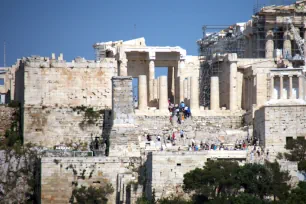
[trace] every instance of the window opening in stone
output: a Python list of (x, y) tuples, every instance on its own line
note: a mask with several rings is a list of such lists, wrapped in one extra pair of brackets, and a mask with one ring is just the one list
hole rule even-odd
[(177, 166), (181, 166), (181, 163), (177, 163)]
[(0, 86), (3, 86), (4, 84), (4, 78), (0, 78)]
[(107, 50), (106, 53), (106, 58), (113, 58), (114, 56), (113, 51), (109, 50)]
[(288, 149), (292, 149), (292, 147), (293, 137), (286, 137), (286, 145)]

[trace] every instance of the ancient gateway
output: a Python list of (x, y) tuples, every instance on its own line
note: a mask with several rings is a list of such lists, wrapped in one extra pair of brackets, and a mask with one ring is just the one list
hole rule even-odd
[[(305, 52), (303, 48), (306, 35), (305, 28), (305, 1), (299, 1), (295, 4), (284, 6), (271, 6), (262, 8), (247, 22), (234, 24), (215, 33), (208, 33), (209, 26), (204, 26), (204, 37), (197, 41), (200, 49), (199, 56), (189, 56), (182, 47), (147, 46), (144, 37), (126, 41), (104, 42), (93, 44), (96, 55), (95, 60), (89, 60), (79, 57), (68, 63), (62, 53), (56, 58), (55, 53), (50, 57), (33, 56), (20, 59), (10, 68), (0, 68), (0, 103), (7, 103), (13, 100), (21, 102), (22, 111), (22, 130), (25, 143), (32, 143), (45, 147), (45, 153), (41, 160), (40, 200), (44, 203), (68, 203), (75, 181), (80, 185), (96, 185), (106, 180), (112, 183), (115, 191), (111, 197), (111, 203), (135, 203), (136, 199), (144, 194), (150, 199), (154, 190), (157, 199), (175, 194), (182, 194), (183, 174), (197, 167), (203, 167), (206, 161), (212, 159), (234, 159), (241, 163), (250, 162), (249, 151), (231, 149), (237, 142), (244, 140), (255, 140), (262, 149), (270, 152), (270, 160), (274, 159), (278, 152), (284, 152), (286, 144), (291, 138), (306, 137), (306, 109)], [(170, 119), (168, 99), (176, 105), (183, 101), (191, 110), (192, 116), (180, 124)], [(220, 151), (189, 151), (191, 143), (224, 144), (228, 150)], [(157, 67), (167, 67), (167, 75), (156, 77)], [(297, 178), (297, 169), (295, 165), (290, 172), (293, 178)], [(167, 139), (173, 135), (178, 135), (175, 144)], [(138, 78), (137, 92), (133, 87), (133, 81)], [(180, 137), (180, 130), (184, 130), (184, 138)], [(285, 161), (282, 166), (288, 169), (288, 165)], [(137, 106), (133, 97), (137, 97)]]

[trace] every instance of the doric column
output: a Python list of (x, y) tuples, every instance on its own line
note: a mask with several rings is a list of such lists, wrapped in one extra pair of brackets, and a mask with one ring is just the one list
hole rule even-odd
[(174, 98), (173, 100), (174, 94), (174, 69), (171, 65), (171, 67), (168, 67), (168, 92), (171, 100), (173, 103)]
[(284, 94), (283, 87), (283, 75), (278, 76), (280, 77), (280, 99), (281, 99), (285, 98), (282, 96), (284, 96), (283, 92)]
[(275, 99), (274, 96), (275, 98), (274, 93), (274, 75), (271, 75), (270, 82), (270, 99)]
[(299, 75), (298, 78), (299, 76), (299, 99), (303, 99), (303, 92), (304, 94), (303, 85), (304, 79), (303, 75)]
[[(160, 89), (159, 84), (160, 78), (159, 77), (155, 80), (157, 80), (157, 85), (156, 83), (157, 89), (157, 99), (159, 99), (159, 90), (160, 92), (159, 87)], [(168, 90), (169, 92), (169, 89)]]
[(219, 104), (219, 77), (215, 76), (213, 77), (211, 77), (211, 81), (210, 88), (211, 86), (210, 99), (210, 109), (213, 110), (218, 110), (220, 109)]
[(185, 60), (180, 59), (178, 62), (178, 76), (181, 76), (183, 72), (183, 70), (185, 66)]
[(127, 66), (128, 60), (126, 59), (121, 59), (119, 62), (119, 67), (120, 65), (119, 70), (119, 76), (127, 76)]
[(187, 100), (188, 96), (188, 80), (186, 79), (185, 78), (183, 82), (184, 96), (184, 100)]
[(162, 111), (167, 111), (168, 109), (168, 97), (167, 80), (167, 76), (161, 76), (159, 82), (160, 87), (159, 90), (160, 90), (159, 95), (159, 109)]
[(273, 58), (274, 47), (274, 43), (273, 38), (274, 35), (272, 30), (268, 30), (270, 31), (267, 31), (266, 36), (265, 54), (265, 57), (268, 58)]
[(191, 90), (190, 105), (191, 111), (197, 111), (199, 108), (199, 81), (197, 77), (191, 77)]
[(191, 91), (190, 92), (191, 82), (191, 77), (188, 77), (187, 80), (187, 99), (189, 100), (190, 99), (190, 95)]
[(153, 83), (155, 76), (155, 65), (154, 60), (151, 60), (150, 58), (149, 65), (149, 78), (148, 76), (149, 80), (149, 101), (155, 100), (154, 99), (154, 92)]
[(291, 40), (291, 36), (289, 31), (285, 31), (284, 34), (283, 50), (283, 54), (284, 58), (286, 58), (290, 56), (292, 56), (292, 49)]
[(230, 61), (230, 88), (229, 86), (230, 92), (230, 98), (229, 102), (230, 102), (229, 106), (230, 110), (237, 110), (237, 61)]
[(158, 84), (158, 79), (154, 79), (153, 82), (153, 100), (158, 99), (158, 94), (157, 96), (158, 92), (158, 86), (157, 88)]
[(138, 82), (138, 101), (139, 105), (138, 106), (139, 110), (147, 110), (147, 80), (147, 76), (145, 75), (139, 75)]
[(293, 87), (292, 78), (294, 76), (290, 75), (288, 76), (289, 78), (289, 99), (293, 99), (293, 92), (292, 91)]
[(184, 101), (184, 79), (181, 77), (179, 77), (179, 90), (180, 102)]

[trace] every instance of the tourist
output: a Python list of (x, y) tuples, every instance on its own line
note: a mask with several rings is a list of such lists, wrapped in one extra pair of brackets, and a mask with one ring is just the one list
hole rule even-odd
[(148, 139), (146, 140), (151, 141), (151, 137), (148, 133), (147, 138)]
[(183, 111), (185, 107), (185, 105), (184, 101), (181, 101), (180, 105), (180, 109)]
[(173, 132), (172, 137), (172, 141), (174, 141), (176, 139), (175, 134), (175, 132)]
[(252, 150), (250, 156), (250, 161), (252, 162), (253, 161), (254, 153)]
[(158, 134), (157, 139), (159, 141), (161, 141), (161, 138)]
[(184, 138), (184, 131), (182, 130), (180, 130), (180, 134), (181, 138)]

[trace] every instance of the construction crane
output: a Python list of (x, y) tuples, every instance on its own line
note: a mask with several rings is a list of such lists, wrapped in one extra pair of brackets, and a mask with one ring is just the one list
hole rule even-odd
[(304, 51), (304, 43), (305, 43), (304, 39), (302, 39), (300, 35), (295, 28), (292, 22), (292, 21), (291, 17), (288, 17), (287, 16), (286, 21), (288, 24), (289, 25), (294, 37), (294, 39), (297, 45), (300, 52), (302, 59), (303, 57), (305, 62)]

